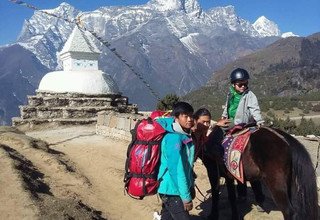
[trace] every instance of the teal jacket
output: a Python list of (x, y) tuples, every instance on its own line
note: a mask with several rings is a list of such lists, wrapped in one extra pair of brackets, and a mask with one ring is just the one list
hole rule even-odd
[(158, 177), (160, 184), (158, 189), (158, 193), (162, 194), (171, 195), (175, 195), (180, 196), (183, 202), (188, 202), (192, 201), (192, 198), (190, 192), (191, 187), (194, 187), (194, 178), (193, 173), (194, 155), (195, 147), (193, 143), (190, 135), (184, 132), (179, 124), (174, 122), (174, 118), (161, 118), (157, 120), (167, 132), (163, 138), (161, 145), (161, 159)]

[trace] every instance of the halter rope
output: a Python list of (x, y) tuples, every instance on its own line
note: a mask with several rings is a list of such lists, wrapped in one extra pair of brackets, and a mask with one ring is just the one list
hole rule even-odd
[(317, 170), (319, 163), (319, 157), (320, 143), (320, 136), (316, 136), (317, 140), (318, 138), (318, 144), (319, 142), (317, 149), (317, 156), (316, 161), (315, 172)]

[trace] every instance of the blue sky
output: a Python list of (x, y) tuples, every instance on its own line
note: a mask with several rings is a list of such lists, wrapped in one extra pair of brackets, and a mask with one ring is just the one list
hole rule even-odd
[[(259, 17), (263, 15), (278, 24), (279, 27), (282, 32), (286, 32), (291, 31), (301, 36), (306, 36), (320, 31), (320, 0), (244, 0), (198, 0), (204, 10), (214, 7), (219, 6), (234, 5), (237, 13), (241, 17), (251, 22), (253, 22)], [(28, 19), (32, 16), (33, 12), (31, 9), (11, 3), (9, 0), (0, 0), (0, 45), (8, 43), (13, 43), (16, 39), (22, 27), (24, 19)], [(118, 5), (137, 5), (146, 3), (149, 0), (67, 0), (63, 1), (59, 0), (25, 0), (26, 3), (33, 5), (41, 9), (55, 8), (62, 2), (67, 2), (82, 11), (87, 11), (94, 10), (101, 6)]]

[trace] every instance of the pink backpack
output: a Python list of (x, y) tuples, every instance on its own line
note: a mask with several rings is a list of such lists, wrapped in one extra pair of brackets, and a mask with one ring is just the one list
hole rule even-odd
[[(150, 117), (146, 119), (143, 119), (136, 124), (135, 128), (131, 131), (132, 135), (132, 140), (128, 147), (127, 153), (127, 157), (125, 165), (125, 175), (124, 177), (125, 189), (128, 195), (136, 199), (142, 199), (146, 196), (156, 194), (159, 185), (159, 181), (157, 179), (160, 163), (161, 142), (166, 132), (160, 124)], [(161, 116), (158, 113), (150, 116)]]

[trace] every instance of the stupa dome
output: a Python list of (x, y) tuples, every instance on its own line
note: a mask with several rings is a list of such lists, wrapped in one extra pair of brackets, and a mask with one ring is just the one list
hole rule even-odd
[(98, 70), (94, 71), (60, 71), (50, 72), (45, 75), (40, 82), (38, 91), (61, 93), (70, 92), (74, 93), (91, 94), (120, 94), (118, 87), (115, 82), (110, 75)]

